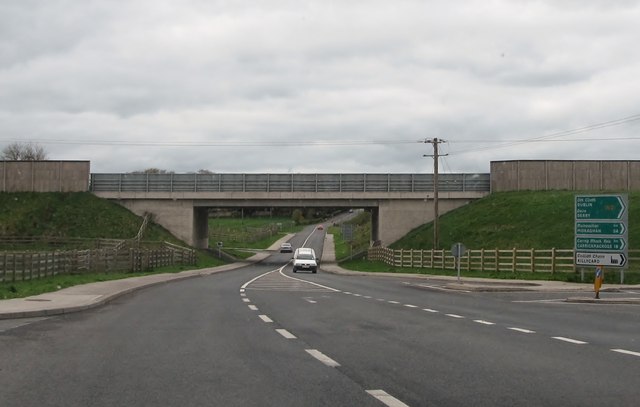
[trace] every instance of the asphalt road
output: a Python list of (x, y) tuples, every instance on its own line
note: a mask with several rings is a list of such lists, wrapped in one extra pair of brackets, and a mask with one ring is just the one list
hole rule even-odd
[[(640, 399), (640, 307), (631, 305), (568, 304), (561, 301), (568, 293), (509, 293), (451, 292), (434, 283), (426, 284), (394, 278), (340, 276), (326, 273), (293, 273), (287, 263), (292, 254), (276, 254), (263, 263), (238, 270), (144, 289), (94, 310), (57, 317), (4, 322), (0, 329), (0, 406), (385, 406), (637, 406)], [(295, 248), (305, 243), (321, 254), (322, 232), (309, 230), (291, 240)]]

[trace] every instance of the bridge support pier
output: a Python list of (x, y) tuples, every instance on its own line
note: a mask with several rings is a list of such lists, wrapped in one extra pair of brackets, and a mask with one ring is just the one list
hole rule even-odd
[(193, 200), (129, 200), (125, 199), (117, 201), (122, 205), (137, 215), (142, 216), (147, 212), (152, 213), (154, 222), (158, 223), (177, 237), (192, 246), (198, 248), (208, 248), (208, 209), (205, 207), (194, 207)]

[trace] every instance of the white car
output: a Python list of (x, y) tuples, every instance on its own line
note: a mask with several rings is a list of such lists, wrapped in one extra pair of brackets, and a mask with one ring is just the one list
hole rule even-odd
[(293, 249), (291, 244), (287, 242), (286, 243), (282, 243), (280, 247), (280, 253), (289, 253), (293, 252)]
[(312, 273), (316, 273), (318, 268), (318, 261), (315, 254), (314, 250), (310, 248), (298, 248), (295, 252), (293, 259), (293, 272), (296, 273), (301, 270), (308, 271)]

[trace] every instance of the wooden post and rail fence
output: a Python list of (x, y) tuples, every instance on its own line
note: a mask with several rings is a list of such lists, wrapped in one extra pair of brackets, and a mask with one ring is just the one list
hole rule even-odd
[(130, 244), (116, 245), (111, 242), (105, 247), (80, 250), (34, 251), (0, 251), (0, 282), (32, 280), (62, 274), (100, 273), (119, 272), (137, 272), (154, 269), (159, 267), (175, 265), (191, 265), (196, 263), (196, 250), (175, 245), (168, 242), (162, 242), (150, 247)]
[[(462, 270), (470, 271), (495, 272), (513, 272), (550, 273), (575, 272), (574, 249), (513, 249), (485, 249), (467, 250), (464, 256), (460, 258)], [(449, 250), (391, 249), (386, 247), (379, 246), (368, 249), (368, 260), (381, 261), (391, 266), (403, 268), (456, 269), (455, 259)], [(629, 250), (630, 261), (640, 260), (640, 250)]]

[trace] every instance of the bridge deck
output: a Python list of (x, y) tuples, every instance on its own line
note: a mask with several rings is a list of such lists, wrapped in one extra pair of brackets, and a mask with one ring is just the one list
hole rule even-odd
[[(319, 192), (430, 192), (434, 190), (434, 174), (231, 174), (154, 174), (114, 173), (102, 174), (91, 174), (91, 191), (96, 192)], [(490, 192), (490, 174), (486, 173), (467, 174), (462, 172), (453, 174), (440, 174), (438, 178), (438, 191), (443, 192)]]

